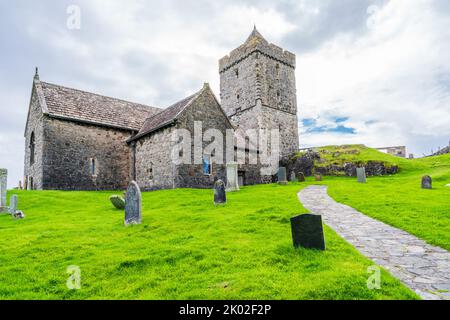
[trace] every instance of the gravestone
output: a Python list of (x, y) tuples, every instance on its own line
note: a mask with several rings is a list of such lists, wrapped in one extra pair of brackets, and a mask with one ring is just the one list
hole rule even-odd
[(285, 185), (289, 184), (288, 183), (287, 179), (286, 168), (284, 167), (280, 167), (278, 171), (278, 184)]
[(305, 182), (305, 176), (303, 172), (300, 172), (298, 175), (298, 181), (301, 182)]
[(315, 180), (318, 181), (322, 181), (322, 175), (320, 174), (315, 174)]
[(294, 171), (292, 171), (290, 177), (290, 181), (295, 182), (297, 181), (297, 179), (296, 175)]
[(7, 170), (5, 169), (0, 169), (0, 212), (2, 212), (6, 210), (7, 208), (6, 198), (7, 190)]
[(16, 213), (18, 205), (18, 197), (17, 195), (13, 195), (10, 197), (10, 201), (9, 210), (8, 210), (11, 215), (14, 215)]
[(227, 178), (227, 182), (226, 191), (231, 191), (229, 192), (235, 191), (239, 191), (238, 169), (238, 164), (236, 163), (230, 163), (226, 165)]
[(422, 181), (421, 185), (423, 189), (432, 189), (432, 178), (429, 176), (427, 175), (422, 177)]
[(125, 209), (125, 199), (118, 195), (113, 195), (109, 198), (111, 202), (116, 209), (123, 210)]
[(304, 214), (291, 218), (291, 225), (293, 244), (295, 248), (301, 247), (303, 248), (312, 249), (325, 250), (325, 242), (323, 230), (322, 217), (319, 215), (308, 214)]
[(364, 167), (360, 167), (362, 168), (356, 168), (357, 177), (357, 181), (360, 183), (366, 183), (366, 172)]
[(0, 201), (0, 206), (6, 206), (6, 201), (7, 183), (7, 169), (0, 169), (0, 196), (1, 194)]
[(220, 179), (216, 181), (214, 185), (214, 204), (216, 205), (221, 204), (225, 204), (226, 202), (226, 196), (225, 183), (221, 180)]
[(142, 198), (140, 189), (138, 185), (134, 180), (129, 185), (126, 193), (125, 208), (125, 225), (136, 224), (140, 224), (142, 221)]

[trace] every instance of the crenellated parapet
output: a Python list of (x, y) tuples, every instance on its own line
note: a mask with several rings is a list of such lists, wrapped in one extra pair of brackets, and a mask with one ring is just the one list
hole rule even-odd
[(221, 73), (227, 70), (253, 54), (261, 54), (269, 57), (279, 62), (295, 69), (296, 65), (296, 58), (294, 54), (275, 45), (266, 41), (255, 28), (250, 36), (244, 44), (235, 49), (228, 55), (219, 60), (219, 72)]

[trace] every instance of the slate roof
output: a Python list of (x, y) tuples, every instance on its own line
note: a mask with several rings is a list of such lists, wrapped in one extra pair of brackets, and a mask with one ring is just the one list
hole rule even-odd
[(162, 111), (162, 109), (157, 108), (113, 98), (53, 84), (39, 81), (45, 101), (47, 109), (44, 111), (51, 116), (65, 119), (85, 122), (130, 130), (139, 131), (144, 123), (146, 119)]
[(135, 140), (154, 131), (167, 125), (177, 119), (178, 115), (196, 99), (201, 93), (204, 89), (203, 89), (194, 94), (187, 97), (179, 101), (155, 115), (148, 118), (145, 122), (138, 134), (130, 140)]

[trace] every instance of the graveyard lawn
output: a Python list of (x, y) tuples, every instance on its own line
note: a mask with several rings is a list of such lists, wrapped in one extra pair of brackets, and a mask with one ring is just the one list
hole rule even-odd
[[(111, 192), (10, 191), (8, 195), (19, 194), (19, 208), (27, 214), (27, 219), (14, 221), (7, 215), (0, 215), (0, 233), (2, 237), (0, 244), (0, 299), (418, 299), (416, 295), (382, 269), (381, 288), (373, 291), (367, 288), (368, 268), (374, 264), (364, 257), (329, 228), (325, 227), (326, 251), (293, 249), (289, 219), (295, 215), (306, 212), (297, 199), (297, 192), (307, 184), (291, 183), (287, 186), (265, 185), (246, 187), (238, 192), (228, 194), (228, 203), (224, 206), (213, 206), (213, 190), (171, 190), (143, 193), (143, 224), (124, 227), (124, 213), (113, 207), (109, 200)], [(78, 266), (81, 270), (81, 290), (67, 290), (66, 282), (70, 275), (65, 272), (69, 266)]]
[[(388, 161), (397, 163), (400, 167), (400, 173), (392, 176), (374, 177), (368, 177), (366, 184), (357, 183), (356, 177), (348, 178), (325, 177), (321, 184), (328, 185), (328, 194), (337, 201), (348, 205), (367, 215), (408, 232), (434, 245), (450, 250), (450, 187), (445, 186), (450, 183), (450, 154), (412, 160), (399, 158), (384, 154), (381, 156)], [(432, 179), (432, 185), (433, 189), (429, 190), (420, 188), (423, 175), (430, 175)], [(377, 152), (371, 148), (372, 153)]]

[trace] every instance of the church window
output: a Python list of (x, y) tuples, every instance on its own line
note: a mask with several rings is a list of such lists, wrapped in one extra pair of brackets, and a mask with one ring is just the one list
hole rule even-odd
[(212, 170), (211, 157), (210, 155), (204, 155), (203, 158), (203, 174), (206, 175), (210, 175), (212, 174)]
[(96, 176), (97, 174), (97, 160), (95, 158), (91, 158), (93, 159), (90, 159), (90, 172), (92, 176)]
[(280, 98), (281, 94), (279, 90), (277, 92), (277, 98)]
[(148, 176), (150, 180), (153, 180), (153, 165), (151, 162), (150, 165), (148, 169), (147, 170)]
[(234, 71), (235, 71), (236, 78), (239, 78), (239, 69), (235, 69)]
[(239, 102), (240, 99), (240, 95), (238, 93), (236, 97)]
[(34, 132), (31, 133), (30, 142), (30, 146), (29, 144), (30, 152), (30, 165), (33, 165), (35, 161), (35, 136)]

